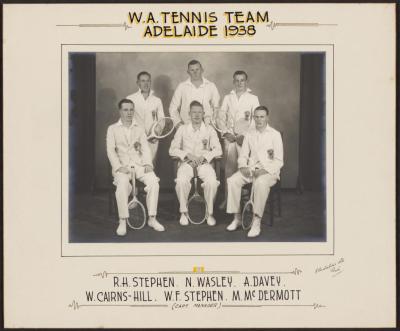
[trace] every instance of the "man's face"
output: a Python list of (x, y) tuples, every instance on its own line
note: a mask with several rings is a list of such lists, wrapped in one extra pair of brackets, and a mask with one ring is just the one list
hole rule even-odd
[(254, 117), (255, 125), (256, 129), (261, 129), (265, 128), (268, 122), (268, 116), (264, 110), (257, 110), (256, 112), (255, 110)]
[(139, 88), (142, 92), (148, 93), (150, 92), (151, 84), (151, 78), (147, 75), (141, 75), (137, 81), (137, 84)]
[(130, 103), (127, 102), (122, 104), (120, 109), (119, 111), (122, 122), (132, 122), (134, 111), (134, 105), (131, 103)]
[(242, 74), (237, 74), (239, 75), (235, 75), (234, 78), (233, 83), (236, 91), (239, 92), (243, 92), (247, 90), (247, 82), (246, 75)]
[(197, 64), (189, 65), (187, 72), (192, 80), (200, 80), (202, 77), (203, 70), (200, 64), (199, 63), (195, 63)]
[(202, 107), (200, 106), (193, 106), (190, 108), (190, 112), (189, 112), (191, 120), (193, 124), (199, 124), (202, 122), (204, 115), (204, 111)]

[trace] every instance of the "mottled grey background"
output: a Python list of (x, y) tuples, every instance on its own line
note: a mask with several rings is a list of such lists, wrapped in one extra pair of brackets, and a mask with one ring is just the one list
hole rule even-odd
[[(162, 100), (165, 112), (167, 115), (171, 98), (178, 83), (188, 78), (186, 71), (188, 62), (193, 59), (199, 60), (205, 69), (204, 76), (215, 83), (221, 96), (221, 103), (224, 96), (232, 90), (232, 73), (237, 70), (245, 70), (249, 76), (249, 86), (259, 98), (261, 104), (266, 105), (270, 110), (270, 124), (283, 133), (284, 150), (285, 154), (284, 159), (285, 163), (282, 173), (282, 186), (287, 189), (296, 187), (298, 172), (300, 93), (300, 53), (288, 52), (219, 52), (187, 53), (177, 52), (159, 53), (139, 52), (135, 53), (96, 53), (96, 131), (95, 154), (95, 174), (96, 187), (108, 186), (109, 170), (109, 165), (105, 149), (105, 138), (107, 127), (118, 119), (116, 103), (121, 99), (132, 93), (137, 91), (136, 78), (137, 73), (144, 70), (152, 74), (152, 87), (158, 97)], [(158, 162), (156, 171), (161, 178), (161, 186), (165, 188), (174, 186), (171, 165), (168, 154), (170, 139), (166, 139), (160, 145)]]

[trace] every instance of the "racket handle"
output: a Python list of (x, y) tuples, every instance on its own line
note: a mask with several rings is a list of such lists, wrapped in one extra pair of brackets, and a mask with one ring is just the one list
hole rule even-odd
[(131, 172), (132, 188), (132, 197), (135, 197), (136, 195), (136, 188), (135, 175), (135, 171), (133, 167)]

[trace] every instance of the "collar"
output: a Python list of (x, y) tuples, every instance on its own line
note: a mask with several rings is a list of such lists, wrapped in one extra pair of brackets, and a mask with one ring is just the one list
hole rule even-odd
[[(245, 92), (242, 94), (250, 93), (252, 90), (249, 88), (247, 88)], [(236, 91), (234, 90), (235, 89), (231, 90), (230, 94), (232, 94), (236, 95)]]
[(255, 127), (255, 131), (260, 134), (266, 133), (267, 132), (271, 132), (272, 130), (273, 129), (269, 126), (268, 122), (267, 125), (264, 129), (264, 130), (260, 132), (261, 131), (258, 131)]
[[(129, 128), (129, 129), (135, 126), (137, 126), (137, 121), (136, 123), (135, 119), (132, 119), (132, 122), (130, 127)], [(123, 126), (122, 120), (120, 118), (116, 124), (118, 126)]]
[[(210, 84), (211, 82), (204, 77), (202, 77), (203, 83), (198, 87), (200, 87)], [(184, 80), (184, 84), (192, 86), (193, 86), (195, 85), (191, 82), (190, 77), (185, 81)]]
[[(141, 89), (140, 89), (134, 94), (142, 96), (143, 97)], [(154, 91), (152, 90), (150, 90), (149, 95), (149, 97), (153, 95), (154, 93)]]
[[(191, 122), (190, 122), (188, 126), (191, 132), (196, 132), (196, 131), (193, 126)], [(198, 131), (200, 131), (200, 132), (204, 130), (205, 129), (205, 125), (204, 122), (202, 122)]]

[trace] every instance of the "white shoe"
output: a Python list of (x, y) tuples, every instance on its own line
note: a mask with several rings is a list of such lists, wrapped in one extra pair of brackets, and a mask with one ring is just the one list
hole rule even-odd
[(241, 222), (239, 219), (235, 218), (234, 218), (232, 222), (230, 223), (226, 229), (229, 231), (234, 231), (240, 226)]
[(179, 222), (182, 226), (186, 226), (190, 223), (189, 222), (186, 215), (183, 213), (182, 212)]
[(210, 226), (214, 226), (216, 225), (216, 221), (214, 217), (212, 216), (214, 215), (208, 215), (207, 222), (208, 225)]
[(127, 232), (127, 224), (126, 219), (120, 219), (119, 221), (119, 225), (116, 231), (117, 235), (120, 236), (125, 236)]
[(148, 226), (152, 228), (157, 231), (165, 231), (165, 229), (163, 225), (159, 223), (155, 217), (150, 217), (148, 221)]
[(261, 232), (261, 218), (257, 217), (254, 217), (252, 225), (250, 230), (247, 235), (250, 238), (259, 236)]

